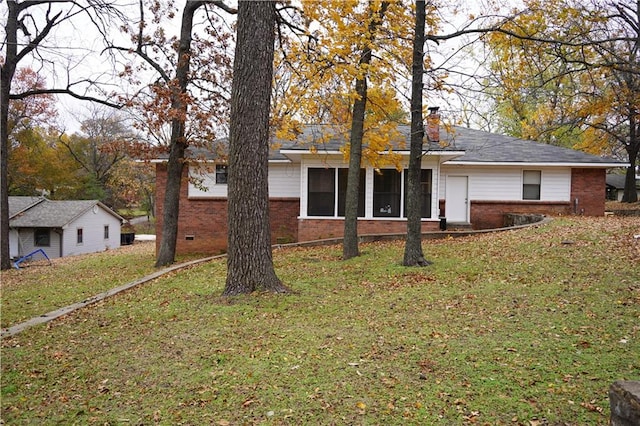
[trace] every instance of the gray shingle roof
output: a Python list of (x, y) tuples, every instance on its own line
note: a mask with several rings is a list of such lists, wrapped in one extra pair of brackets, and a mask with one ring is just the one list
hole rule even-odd
[[(424, 149), (434, 152), (443, 152), (464, 151), (464, 155), (451, 160), (456, 163), (521, 163), (570, 164), (600, 164), (607, 165), (618, 164), (622, 166), (627, 164), (621, 161), (600, 157), (575, 150), (463, 127), (452, 126), (448, 132), (443, 126), (440, 131), (441, 143), (425, 144)], [(305, 125), (300, 135), (293, 141), (277, 139), (273, 141), (276, 148), (270, 152), (270, 160), (285, 160), (288, 158), (280, 151), (308, 151), (312, 146), (319, 151), (337, 151), (345, 144), (348, 136), (332, 125)], [(215, 153), (229, 142), (224, 139), (215, 142), (217, 149), (189, 148), (187, 157), (211, 160), (216, 160), (220, 156)], [(394, 148), (397, 152), (408, 151), (410, 144), (410, 126), (398, 126), (404, 140), (396, 141)]]
[[(458, 151), (464, 151), (464, 155), (456, 158), (452, 161), (463, 163), (568, 163), (600, 164), (623, 163), (619, 161), (600, 157), (575, 150), (488, 132), (456, 126), (452, 126), (448, 132), (443, 126), (440, 132), (441, 143), (431, 143), (426, 149), (437, 152)], [(282, 149), (295, 150), (308, 149), (310, 144), (306, 141), (320, 140), (324, 126), (308, 126), (300, 137), (295, 141), (283, 144)], [(344, 143), (344, 137), (340, 135), (331, 135), (316, 145), (317, 148), (329, 151), (338, 150)], [(410, 126), (400, 126), (399, 130), (406, 137), (403, 146), (397, 145), (393, 148), (397, 151), (409, 151), (410, 142)]]
[(454, 127), (451, 133), (447, 135), (446, 141), (453, 146), (465, 151), (465, 155), (454, 160), (455, 162), (514, 163), (570, 163), (577, 164), (581, 163), (598, 164), (625, 163), (593, 155), (580, 151), (492, 133), (461, 127)]
[[(97, 205), (106, 210), (111, 214), (121, 219), (123, 219), (105, 206), (104, 206), (97, 200), (68, 200), (64, 201), (43, 199), (44, 200), (10, 219), (10, 227), (15, 228), (23, 227), (62, 228), (92, 208)], [(9, 204), (11, 205), (14, 199), (24, 197), (10, 197)]]
[(14, 216), (40, 202), (44, 201), (46, 199), (42, 197), (28, 196), (8, 196), (9, 200), (8, 204), (9, 208), (9, 217), (10, 219)]

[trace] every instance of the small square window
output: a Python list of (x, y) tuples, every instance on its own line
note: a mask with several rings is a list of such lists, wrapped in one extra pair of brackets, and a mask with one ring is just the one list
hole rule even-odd
[(49, 247), (51, 243), (50, 238), (50, 230), (46, 228), (39, 228), (34, 230), (34, 245), (37, 247)]
[(77, 231), (77, 244), (82, 244), (83, 242), (83, 230), (82, 228), (78, 228)]
[(218, 184), (227, 184), (228, 174), (228, 166), (226, 165), (216, 165), (215, 179), (215, 183)]
[(104, 238), (105, 240), (109, 239), (109, 225), (105, 225), (104, 228)]

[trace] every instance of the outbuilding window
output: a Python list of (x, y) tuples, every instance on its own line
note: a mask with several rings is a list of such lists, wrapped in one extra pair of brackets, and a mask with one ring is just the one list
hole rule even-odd
[(38, 228), (34, 230), (34, 245), (37, 247), (49, 247), (51, 243), (50, 234), (50, 230), (47, 228)]
[(83, 242), (83, 228), (77, 228), (77, 244), (82, 244)]

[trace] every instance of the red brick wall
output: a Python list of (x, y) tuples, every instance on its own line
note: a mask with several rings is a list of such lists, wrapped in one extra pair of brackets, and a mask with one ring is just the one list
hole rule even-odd
[[(572, 169), (571, 180), (571, 201), (563, 202), (535, 201), (493, 201), (471, 200), (471, 222), (473, 229), (488, 229), (504, 226), (504, 214), (509, 213), (527, 213), (553, 215), (583, 214), (590, 216), (604, 216), (605, 205), (606, 169), (589, 169), (583, 168), (581, 169)], [(438, 200), (442, 215), (444, 214), (446, 205), (445, 200)], [(577, 212), (574, 202), (578, 199)]]
[(524, 213), (554, 215), (566, 215), (571, 214), (570, 202), (548, 202), (540, 201), (536, 202), (524, 201), (489, 201), (471, 200), (471, 223), (473, 229), (486, 229), (497, 228), (505, 226), (505, 214), (510, 213)]
[[(604, 214), (605, 189), (605, 169), (572, 169), (571, 202), (491, 201), (471, 200), (471, 222), (474, 229), (486, 229), (504, 226), (504, 214), (509, 213), (535, 213), (553, 215), (574, 213), (574, 199), (578, 199), (578, 214), (596, 216)], [(187, 170), (185, 167), (181, 190), (177, 250), (178, 254), (189, 253), (217, 254), (225, 251), (227, 242), (227, 203), (225, 198), (195, 199), (188, 199)], [(299, 199), (270, 199), (270, 217), (273, 244), (280, 243), (342, 237), (344, 229), (344, 221), (340, 219), (298, 219), (299, 209)], [(358, 231), (359, 235), (390, 233), (406, 233), (406, 220), (358, 220)], [(156, 235), (161, 235), (162, 227), (162, 212), (166, 179), (166, 164), (156, 164), (156, 189), (157, 211)], [(435, 231), (439, 229), (439, 221), (429, 221), (422, 224), (423, 232)], [(446, 206), (444, 200), (438, 200), (443, 215)], [(156, 249), (159, 244), (159, 238), (156, 242)]]
[[(208, 254), (216, 254), (226, 251), (227, 243), (227, 198), (188, 199), (187, 171), (185, 167), (181, 188), (177, 243), (176, 248), (177, 254), (193, 253)], [(273, 243), (283, 243), (297, 241), (297, 218), (299, 210), (299, 199), (283, 199), (270, 199), (270, 221)], [(156, 164), (156, 190), (157, 210), (156, 235), (160, 236), (162, 231), (162, 210), (164, 199), (164, 191), (166, 180), (166, 164)], [(159, 238), (156, 242), (156, 250), (160, 243)]]
[[(299, 219), (298, 224), (298, 235), (299, 241), (308, 241), (320, 239), (335, 238), (341, 238), (344, 234), (344, 219)], [(370, 220), (358, 219), (358, 235), (377, 234), (391, 234), (406, 233), (406, 221), (402, 220)], [(422, 232), (434, 231), (439, 229), (439, 222), (422, 222)]]
[[(605, 209), (606, 181), (606, 169), (572, 169), (571, 195), (572, 209), (577, 214), (581, 214), (589, 216), (603, 216)], [(574, 203), (577, 198), (577, 204)]]

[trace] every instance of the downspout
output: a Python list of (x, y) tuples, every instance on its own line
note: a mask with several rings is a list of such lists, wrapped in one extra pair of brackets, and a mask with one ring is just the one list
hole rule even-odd
[[(436, 143), (440, 143), (440, 120), (439, 107), (428, 107), (429, 113), (426, 118), (427, 125), (426, 126), (426, 132), (427, 141), (429, 144), (429, 149), (432, 142)], [(446, 220), (442, 215), (440, 209), (440, 200), (439, 198), (441, 181), (440, 181), (442, 158), (442, 156), (438, 156), (438, 167), (437, 174), (438, 184), (435, 199), (437, 215), (440, 221), (440, 229), (442, 230), (444, 219), (444, 226), (446, 230)], [(436, 180), (432, 175), (432, 181)], [(432, 185), (432, 191), (433, 189), (433, 183)], [(432, 195), (432, 201), (434, 198)]]

